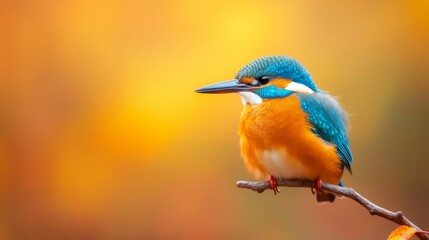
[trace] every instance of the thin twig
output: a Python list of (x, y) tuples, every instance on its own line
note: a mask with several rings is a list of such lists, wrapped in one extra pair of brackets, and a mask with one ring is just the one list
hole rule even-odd
[[(381, 207), (373, 203), (367, 199), (351, 188), (343, 187), (326, 183), (322, 183), (322, 189), (329, 192), (344, 196), (351, 199), (355, 201), (367, 209), (371, 215), (376, 215), (389, 220), (396, 223), (400, 225), (407, 225), (415, 228), (418, 232), (416, 235), (421, 239), (429, 240), (429, 236), (423, 233), (419, 232), (421, 229), (407, 218), (404, 215), (401, 211), (394, 212)], [(264, 190), (270, 189), (270, 185), (269, 181), (261, 182), (238, 181), (236, 185), (241, 188), (245, 188), (253, 190), (261, 194)], [(309, 180), (289, 179), (277, 179), (277, 186), (297, 187), (301, 187), (312, 188), (314, 182)]]

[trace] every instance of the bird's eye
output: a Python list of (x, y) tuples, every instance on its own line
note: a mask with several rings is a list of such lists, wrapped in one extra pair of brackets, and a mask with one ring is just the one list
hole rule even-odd
[(257, 78), (258, 82), (262, 85), (264, 85), (268, 83), (270, 79), (268, 76), (262, 76)]

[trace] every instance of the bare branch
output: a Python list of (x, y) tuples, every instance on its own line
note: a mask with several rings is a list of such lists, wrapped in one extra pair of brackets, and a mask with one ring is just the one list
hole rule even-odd
[[(413, 223), (407, 218), (404, 215), (401, 211), (394, 212), (383, 208), (373, 203), (367, 199), (351, 188), (343, 187), (326, 183), (322, 183), (322, 189), (329, 192), (344, 196), (351, 199), (355, 201), (361, 205), (368, 210), (371, 215), (376, 215), (389, 220), (396, 223), (400, 225), (406, 225), (414, 227), (417, 231), (422, 231), (418, 226)], [(261, 182), (238, 181), (236, 185), (241, 188), (245, 188), (253, 190), (261, 194), (264, 190), (270, 189), (270, 185), (269, 181)], [(310, 180), (288, 179), (277, 179), (277, 186), (296, 187), (301, 187), (312, 188), (314, 182)], [(429, 240), (429, 236), (421, 232), (416, 234), (420, 239)]]

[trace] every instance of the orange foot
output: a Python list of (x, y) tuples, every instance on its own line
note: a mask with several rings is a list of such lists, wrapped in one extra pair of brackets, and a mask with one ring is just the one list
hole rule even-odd
[(321, 193), (323, 192), (322, 187), (322, 181), (320, 177), (318, 177), (314, 180), (313, 185), (311, 189), (312, 193), (315, 194), (316, 192)]
[(269, 181), (270, 183), (270, 189), (272, 189), (273, 190), (275, 195), (278, 193), (279, 193), (279, 191), (277, 187), (277, 179), (275, 177), (271, 176), (270, 177)]

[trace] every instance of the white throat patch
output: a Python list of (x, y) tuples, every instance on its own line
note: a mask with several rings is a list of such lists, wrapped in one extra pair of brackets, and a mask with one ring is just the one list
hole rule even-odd
[(288, 84), (285, 89), (288, 90), (293, 91), (299, 93), (310, 94), (314, 93), (314, 91), (308, 87), (306, 85), (294, 82), (292, 82)]
[(256, 94), (251, 92), (237, 92), (238, 96), (239, 94), (242, 100), (244, 106), (245, 105), (248, 103), (254, 105), (262, 103), (262, 98)]

